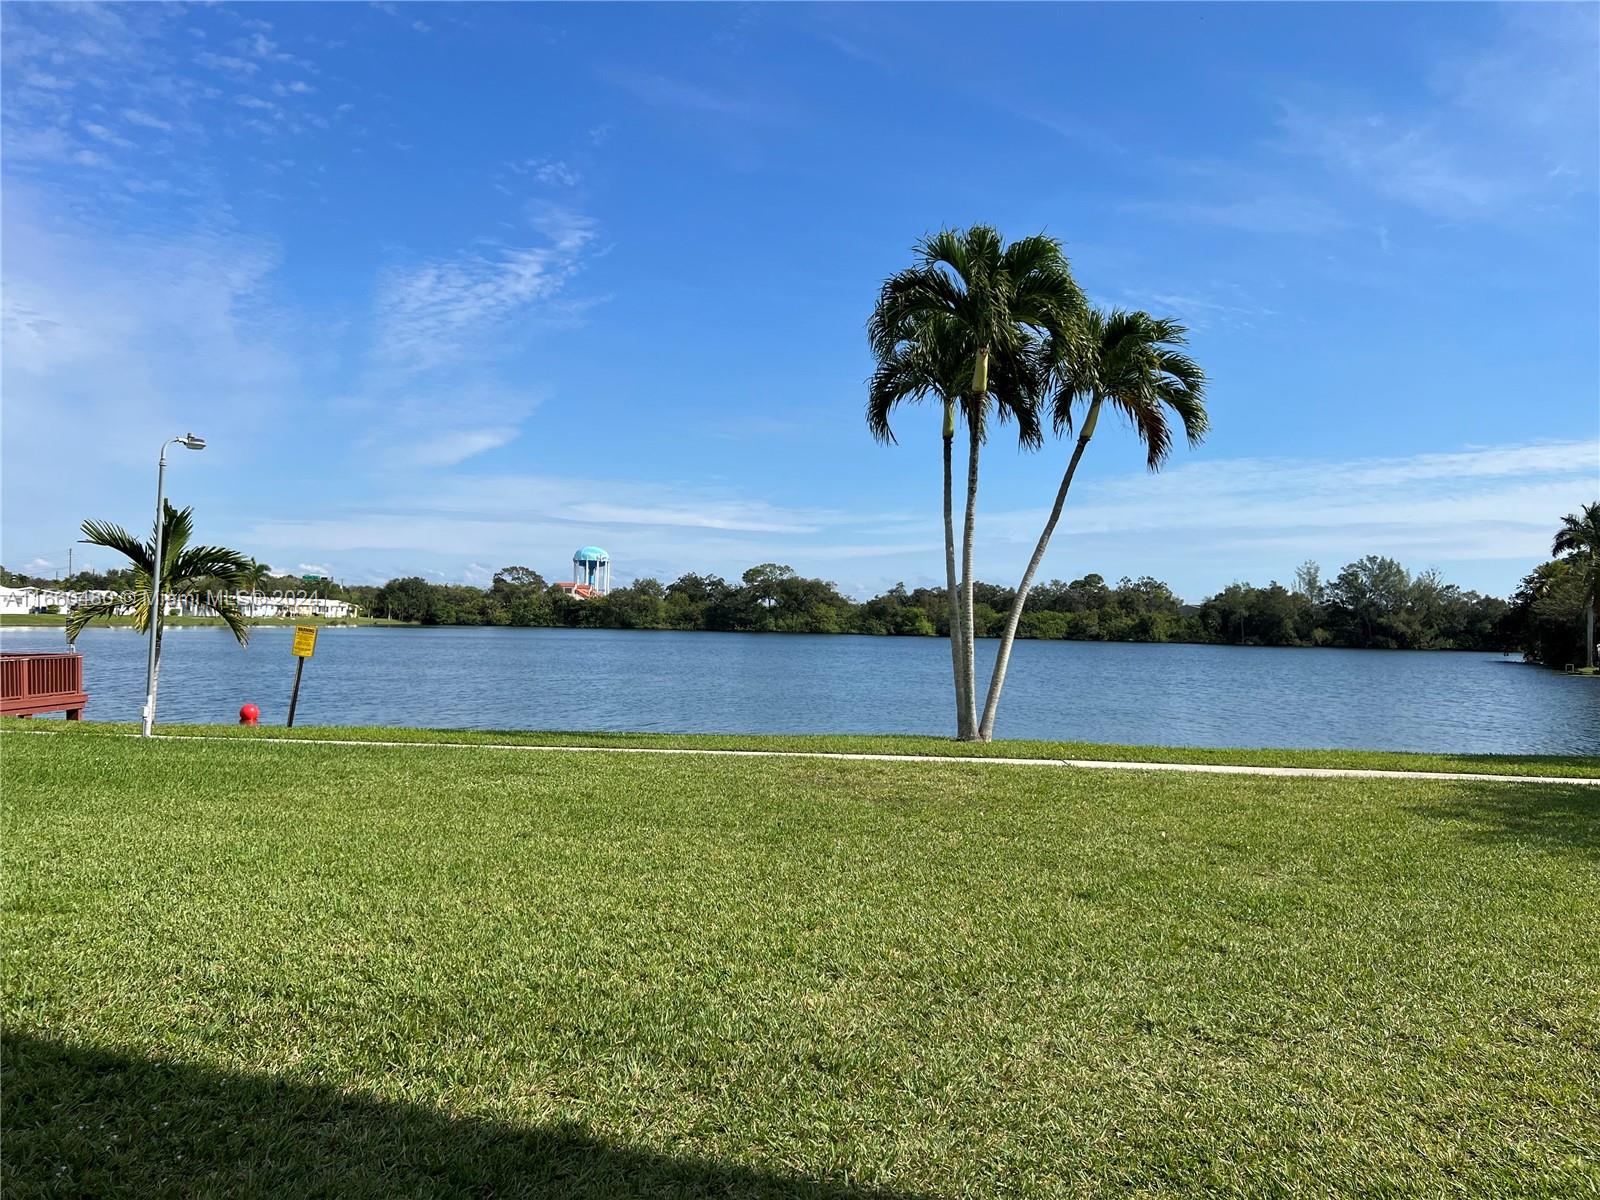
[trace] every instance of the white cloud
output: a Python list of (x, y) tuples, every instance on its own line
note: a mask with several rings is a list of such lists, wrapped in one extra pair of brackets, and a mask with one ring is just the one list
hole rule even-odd
[(104, 125), (94, 122), (85, 122), (81, 125), (85, 131), (100, 141), (122, 148), (130, 148), (134, 145), (132, 141), (118, 134)]
[(582, 253), (595, 237), (596, 225), (591, 218), (567, 209), (544, 204), (531, 215), (533, 225), (546, 239), (545, 245), (504, 246), (456, 258), (393, 269), (381, 280), (377, 297), (377, 358), (386, 368), (404, 373), (425, 371), (478, 353), (513, 318), (557, 297), (580, 267)]
[(1284, 104), (1279, 124), (1286, 149), (1319, 161), (1335, 174), (1430, 215), (1450, 220), (1503, 220), (1554, 208), (1594, 192), (1600, 137), (1600, 11), (1592, 5), (1512, 6), (1500, 8), (1501, 28), (1493, 39), (1438, 49), (1428, 80), (1431, 95), (1425, 103), (1380, 107), (1359, 97), (1321, 98)]
[[(55, 488), (54, 465), (28, 448), (40, 445), (68, 445), (84, 469), (74, 497), (82, 512), (116, 513), (142, 481), (162, 430), (192, 424), (221, 447), (248, 445), (255, 430), (277, 418), (298, 368), (298, 358), (283, 349), (284, 320), (269, 291), (278, 256), (270, 244), (200, 226), (176, 235), (107, 238), (60, 221), (50, 199), (14, 182), (8, 186), (3, 211), (6, 262), (0, 317), (0, 386), (4, 399), (4, 488), (9, 501)], [(37, 505), (6, 503), (8, 528), (14, 513), (27, 513)], [(57, 517), (33, 511), (27, 518), (30, 527)]]
[(1231, 198), (1133, 202), (1125, 206), (1127, 211), (1169, 220), (1217, 226), (1260, 234), (1318, 235), (1342, 229), (1349, 223), (1334, 206), (1318, 198), (1279, 190)]
[(753, 120), (771, 116), (773, 112), (765, 102), (747, 94), (719, 89), (655, 73), (618, 68), (604, 72), (604, 78), (651, 107), (682, 109), (694, 114), (730, 117), (745, 120)]
[[(1085, 483), (1069, 501), (1063, 524), (1045, 563), (1048, 572), (1067, 559), (1086, 570), (1104, 570), (1106, 560), (1129, 561), (1127, 546), (1137, 546), (1144, 562), (1190, 560), (1179, 576), (1191, 580), (1200, 564), (1225, 561), (1234, 575), (1264, 582), (1270, 573), (1283, 578), (1306, 556), (1337, 564), (1367, 553), (1389, 554), (1415, 566), (1522, 560), (1518, 574), (1546, 555), (1558, 517), (1593, 498), (1600, 483), (1600, 442), (1562, 441), (1344, 461), (1241, 459), (1183, 463), (1155, 476), (1133, 474)], [(1044, 510), (997, 514), (986, 523), (994, 535), (1015, 549), (992, 557), (1018, 558), (1039, 532)], [(1228, 581), (1208, 571), (1199, 587), (1210, 591)]]
[(578, 171), (567, 163), (557, 160), (531, 160), (526, 166), (542, 184), (570, 187), (575, 186), (580, 182), (581, 177)]
[(220, 55), (206, 51), (195, 55), (195, 61), (199, 65), (237, 75), (252, 75), (258, 72), (260, 68), (258, 63), (232, 56)]
[(123, 110), (123, 117), (131, 124), (166, 132), (170, 132), (174, 128), (172, 123), (142, 110), (129, 108)]
[(392, 447), (386, 454), (386, 460), (394, 467), (451, 467), (475, 456), (508, 444), (518, 436), (519, 430), (514, 424), (489, 428), (453, 430), (429, 435), (407, 445)]

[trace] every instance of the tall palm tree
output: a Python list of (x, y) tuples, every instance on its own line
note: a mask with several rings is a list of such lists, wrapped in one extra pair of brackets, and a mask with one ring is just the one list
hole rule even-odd
[(1208, 428), (1202, 369), (1179, 348), (1186, 344), (1186, 327), (1170, 319), (1114, 310), (1108, 313), (1093, 311), (1085, 316), (1082, 339), (1052, 345), (1050, 352), (1056, 382), (1051, 404), (1053, 424), (1058, 433), (1072, 431), (1075, 407), (1086, 408), (1075, 445), (1050, 512), (1013, 601), (1002, 636), (979, 730), (980, 740), (990, 740), (1014, 638), (1031, 585), (1062, 512), (1079, 463), (1095, 431), (1103, 404), (1125, 415), (1146, 450), (1148, 469), (1157, 472), (1170, 454), (1173, 439), (1168, 412), (1179, 418), (1190, 446), (1200, 443)]
[[(176, 511), (169, 501), (163, 504), (161, 591), (164, 597), (188, 592), (200, 607), (209, 609), (223, 620), (242, 647), (248, 644), (249, 630), (235, 601), (222, 590), (240, 588), (249, 569), (249, 560), (234, 550), (211, 546), (189, 546), (192, 535), (192, 507)], [(83, 542), (114, 550), (128, 559), (134, 571), (132, 608), (136, 629), (148, 633), (153, 612), (151, 601), (151, 573), (155, 558), (155, 531), (142, 542), (120, 526), (107, 522), (88, 520), (82, 524)], [(70, 644), (94, 618), (113, 616), (130, 603), (127, 594), (123, 596), (82, 605), (72, 610), (65, 630)], [(160, 613), (156, 613), (156, 668), (151, 691), (152, 709), (158, 679), (164, 622)]]
[(1566, 515), (1552, 545), (1552, 555), (1580, 554), (1580, 570), (1586, 605), (1585, 665), (1589, 668), (1595, 667), (1596, 635), (1596, 610), (1600, 603), (1600, 502), (1584, 505), (1580, 513)]
[[(953, 518), (953, 445), (958, 412), (970, 423), (976, 419), (981, 427), (987, 406), (973, 406), (967, 398), (972, 356), (960, 326), (946, 317), (904, 317), (870, 379), (866, 416), (869, 431), (879, 442), (894, 444), (897, 440), (890, 425), (893, 412), (903, 402), (935, 398), (942, 408), (943, 494), (947, 604), (956, 701), (958, 737), (970, 737), (973, 730), (973, 696), (966, 649), (965, 622), (958, 588)], [(991, 381), (999, 420), (1016, 419), (1022, 445), (1038, 445), (1042, 439), (1036, 404), (1046, 378), (1037, 359), (1023, 360), (1020, 371), (996, 370)]]
[(958, 736), (967, 741), (977, 736), (973, 612), (973, 557), (980, 456), (991, 403), (1017, 417), (1024, 441), (1036, 435), (1039, 367), (1045, 345), (1051, 340), (1072, 342), (1084, 302), (1058, 241), (1039, 234), (1007, 245), (993, 227), (975, 226), (963, 231), (947, 229), (923, 239), (916, 248), (917, 262), (885, 281), (867, 331), (879, 364), (887, 363), (907, 336), (936, 335), (943, 339), (959, 368), (945, 382), (956, 387), (956, 395), (945, 395), (947, 581), (955, 587), (948, 561), (953, 555), (950, 460), (957, 408), (966, 419), (968, 438), (967, 490), (961, 554), (960, 601), (951, 634), (962, 643), (955, 672), (958, 695)]

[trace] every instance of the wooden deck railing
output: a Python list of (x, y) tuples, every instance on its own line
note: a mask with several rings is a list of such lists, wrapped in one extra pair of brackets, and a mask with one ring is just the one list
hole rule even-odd
[(78, 720), (89, 698), (83, 689), (83, 659), (76, 653), (44, 653), (0, 652), (0, 716), (29, 716), (63, 710), (68, 720)]

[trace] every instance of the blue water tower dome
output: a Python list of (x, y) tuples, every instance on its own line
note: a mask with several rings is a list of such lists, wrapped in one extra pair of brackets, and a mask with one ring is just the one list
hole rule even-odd
[(587, 588), (591, 595), (604, 595), (609, 592), (611, 576), (609, 555), (605, 550), (596, 546), (584, 546), (573, 554), (573, 584)]

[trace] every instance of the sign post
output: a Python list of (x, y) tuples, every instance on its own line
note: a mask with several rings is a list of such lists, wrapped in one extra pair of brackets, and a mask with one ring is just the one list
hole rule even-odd
[(306, 660), (313, 656), (318, 631), (316, 626), (296, 626), (292, 646), (292, 654), (297, 658), (297, 663), (293, 687), (285, 727), (292, 727), (295, 715), (303, 670)]

